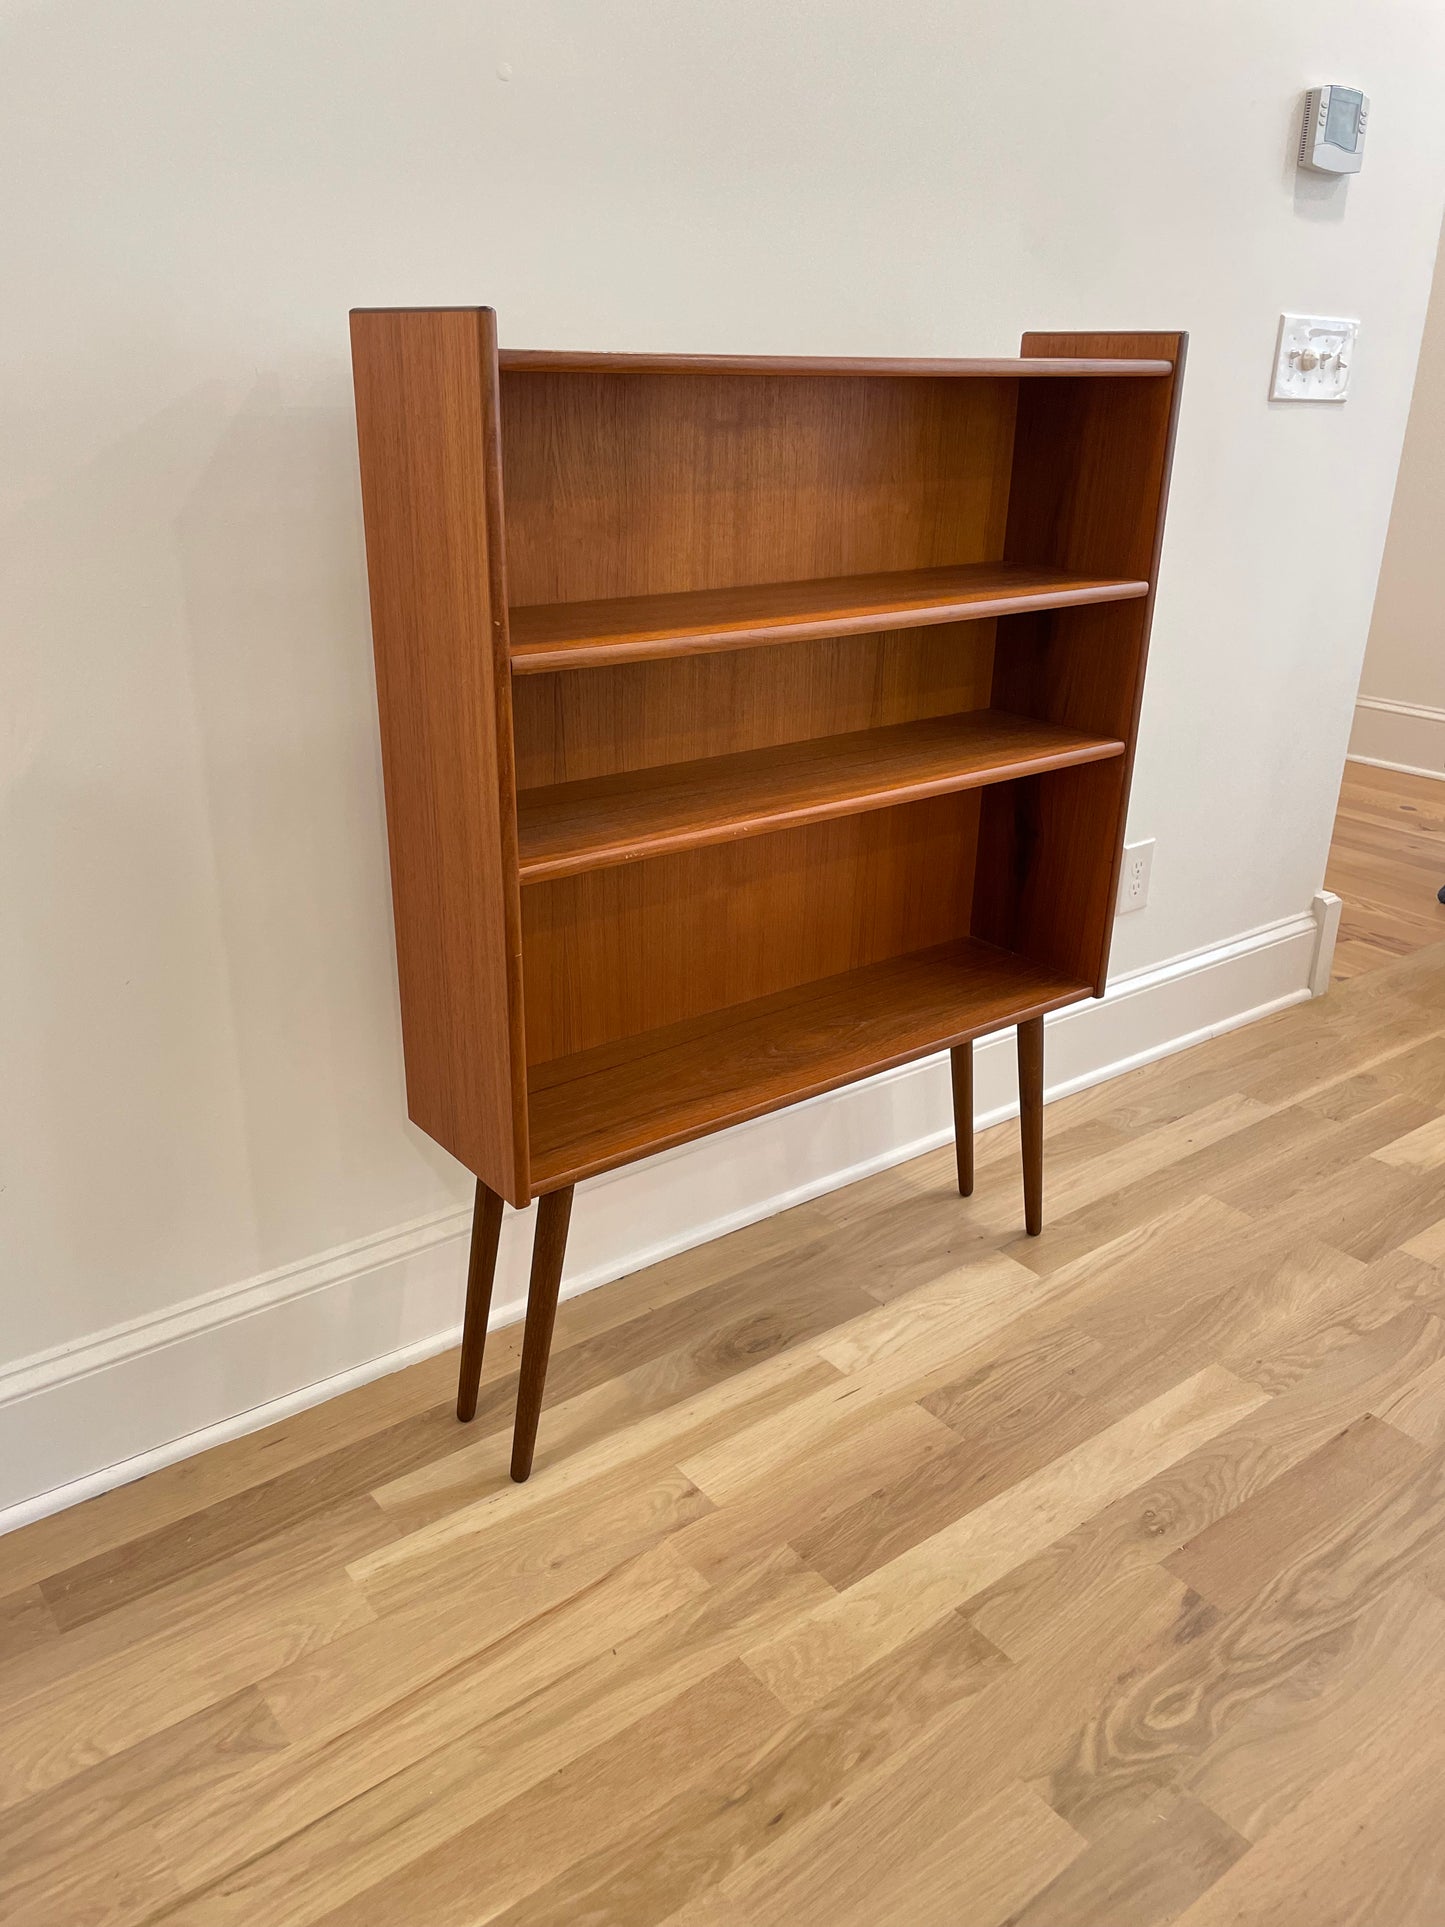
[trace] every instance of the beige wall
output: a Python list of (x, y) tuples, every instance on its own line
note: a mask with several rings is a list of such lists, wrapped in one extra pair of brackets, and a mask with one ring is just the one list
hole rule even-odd
[(1437, 263), (1362, 675), (1352, 752), (1445, 773), (1445, 270)]
[[(44, 1355), (17, 1400), (99, 1331), (120, 1356), (132, 1328), (200, 1295), (283, 1291), (283, 1269), (456, 1208), (466, 1176), (405, 1122), (346, 333), (350, 305), (491, 301), (507, 345), (896, 354), (1014, 353), (1022, 329), (1189, 328), (1192, 340), (1131, 827), (1157, 839), (1150, 908), (1119, 926), (1116, 967), (1136, 970), (1305, 913), (1320, 881), (1445, 196), (1445, 11), (1436, 0), (1214, 0), (1016, 0), (347, 0), (133, 0), (0, 3), (0, 250), (5, 284), (0, 377), (0, 1362)], [(1281, 408), (1265, 399), (1280, 309), (1362, 316), (1354, 394), (1344, 409)], [(1365, 170), (1351, 181), (1302, 180), (1292, 162), (1301, 90), (1327, 76), (1364, 84), (1375, 103)], [(261, 1396), (224, 1350), (185, 1421)], [(750, 1208), (721, 1166), (709, 1197), (667, 1205), (697, 1215)], [(268, 1346), (271, 1387), (335, 1368)], [(579, 1199), (579, 1239), (603, 1208)]]

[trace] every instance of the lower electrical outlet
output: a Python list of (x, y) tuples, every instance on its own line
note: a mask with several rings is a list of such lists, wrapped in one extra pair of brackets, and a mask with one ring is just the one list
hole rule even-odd
[(1151, 838), (1134, 843), (1124, 843), (1116, 910), (1120, 915), (1143, 909), (1147, 905), (1155, 840)]

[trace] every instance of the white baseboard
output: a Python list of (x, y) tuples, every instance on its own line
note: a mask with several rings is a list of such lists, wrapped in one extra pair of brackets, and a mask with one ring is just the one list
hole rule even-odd
[(1322, 888), (1315, 893), (1312, 903), (1312, 912), (1317, 928), (1317, 939), (1308, 988), (1312, 996), (1320, 996), (1328, 992), (1344, 902), (1338, 894)]
[[(443, 1350), (458, 1341), (470, 1210), (457, 1207), (0, 1368), (0, 1533)], [(951, 1111), (946, 1058), (935, 1056), (589, 1181), (580, 1188), (562, 1294), (569, 1297), (950, 1141)], [(1307, 998), (1324, 928), (1306, 912), (1225, 943), (1122, 977), (1104, 997), (1055, 1014), (1048, 1022), (1048, 1096), (1057, 1098)], [(1017, 1110), (1012, 1033), (984, 1040), (976, 1049), (976, 1110), (980, 1129)], [(506, 1211), (492, 1325), (520, 1318), (525, 1298), (531, 1216)]]
[(1377, 767), (1445, 780), (1445, 710), (1363, 695), (1357, 698), (1348, 754), (1349, 760)]

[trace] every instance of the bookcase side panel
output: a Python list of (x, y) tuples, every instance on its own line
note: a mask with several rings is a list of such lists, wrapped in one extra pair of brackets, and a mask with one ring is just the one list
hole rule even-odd
[(528, 1202), (529, 1185), (515, 801), (500, 503), (495, 321), (490, 309), (357, 312), (352, 315), (352, 350), (409, 1114), (420, 1127), (514, 1205)]
[(1087, 355), (1172, 360), (1173, 375), (1149, 379), (1021, 384), (1006, 546), (1006, 557), (1147, 578), (1151, 592), (1139, 601), (1009, 620), (1001, 626), (994, 661), (993, 702), (1001, 707), (1086, 730), (1117, 735), (1127, 746), (1121, 763), (1066, 772), (988, 799), (981, 827), (974, 934), (1015, 947), (1105, 987), (1186, 339), (1174, 334), (1027, 335), (1024, 355)]

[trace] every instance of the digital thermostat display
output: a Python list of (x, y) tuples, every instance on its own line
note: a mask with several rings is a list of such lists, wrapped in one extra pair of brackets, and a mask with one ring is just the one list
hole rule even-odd
[(1359, 171), (1361, 166), (1369, 102), (1361, 90), (1330, 84), (1310, 91), (1305, 98), (1298, 164), (1319, 171), (1338, 174)]
[(1325, 138), (1328, 143), (1353, 154), (1356, 149), (1363, 96), (1359, 91), (1335, 87), (1329, 90), (1330, 95), (1326, 115)]

